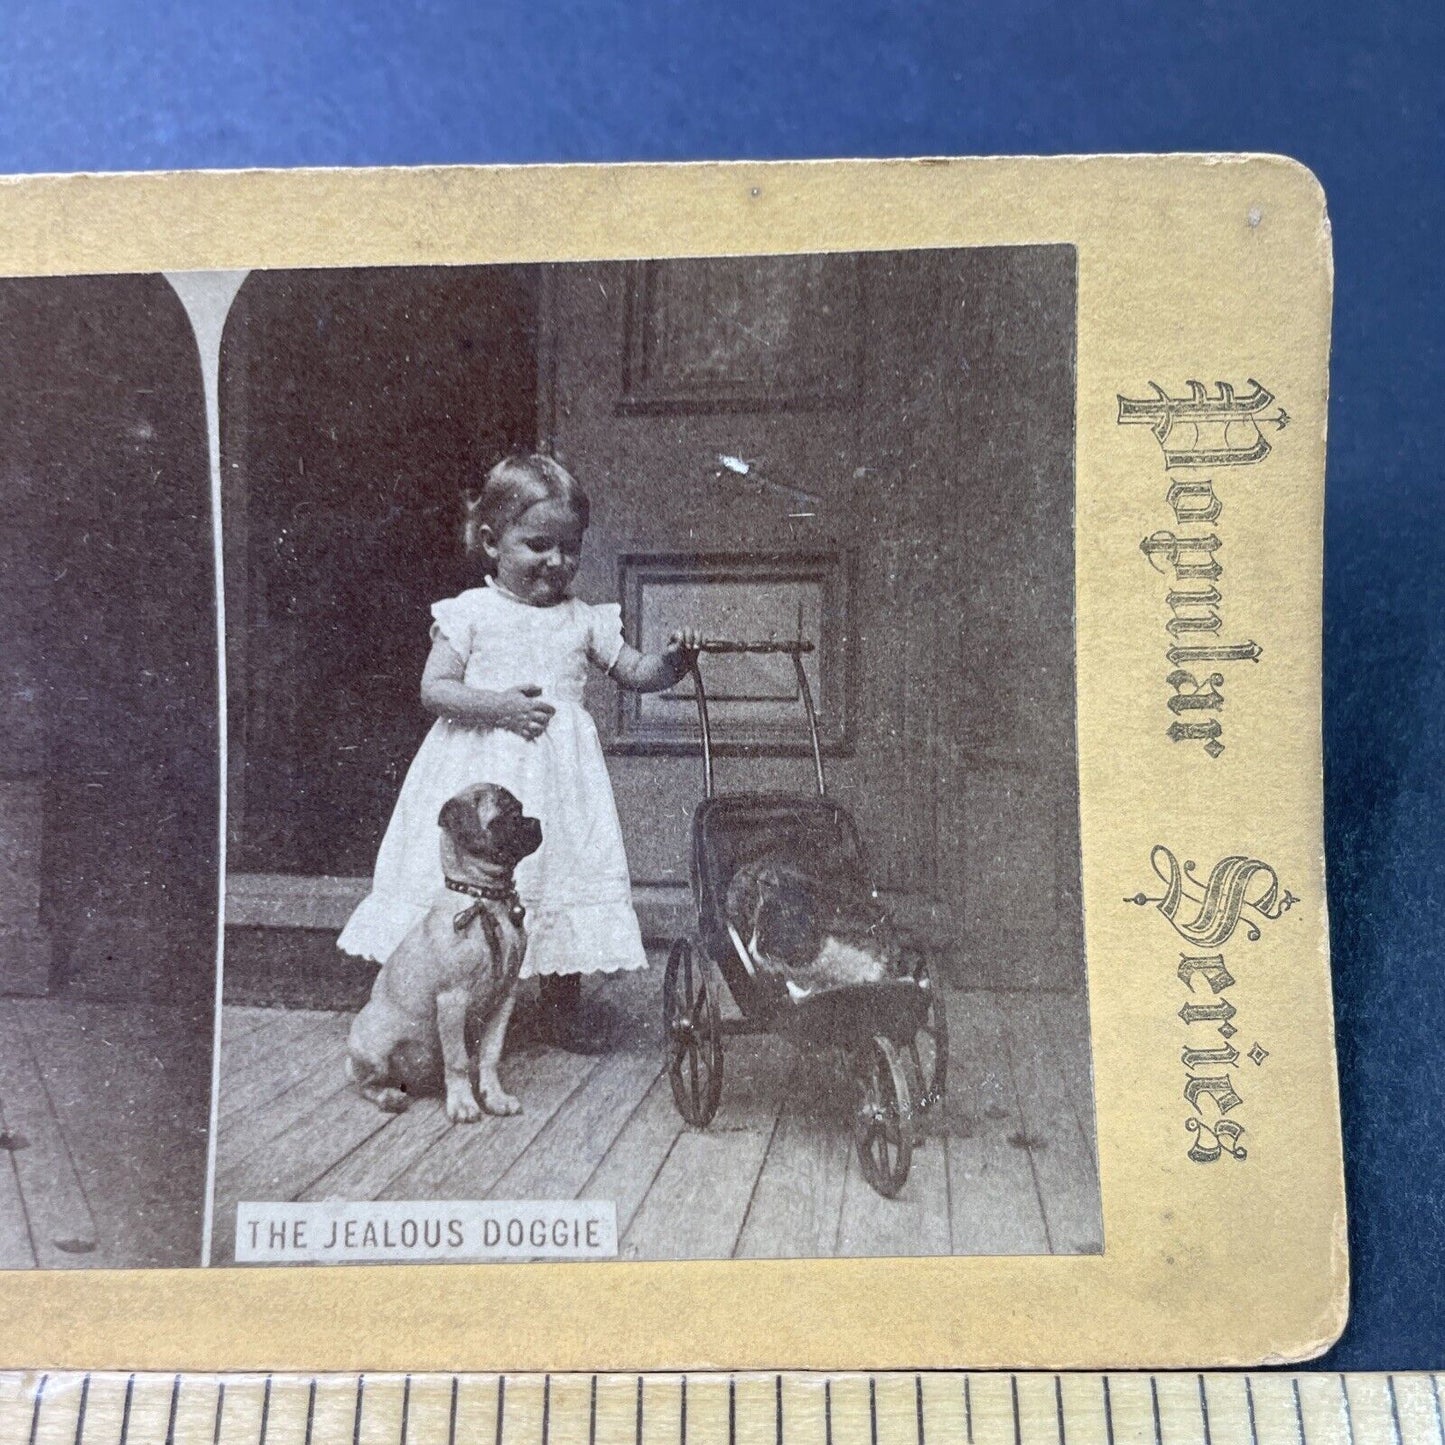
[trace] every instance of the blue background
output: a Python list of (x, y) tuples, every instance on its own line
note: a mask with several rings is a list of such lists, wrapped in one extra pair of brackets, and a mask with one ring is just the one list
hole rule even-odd
[(1351, 1325), (1329, 1362), (1356, 1368), (1445, 1367), (1445, 994), (1438, 940), (1445, 889), (1445, 681), (1442, 476), (1442, 225), (1445, 221), (1445, 4), (1375, 0), (1293, 7), (1262, 3), (1006, 3), (732, 0), (728, 3), (454, 3), (408, 0), (331, 7), (266, 0), (210, 4), (12, 4), (0, 11), (0, 172), (256, 166), (1208, 150), (1284, 152), (1308, 163), (1325, 185), (1334, 227), (1337, 286), (1328, 478), (1326, 620), (1327, 839), (1355, 1281)]

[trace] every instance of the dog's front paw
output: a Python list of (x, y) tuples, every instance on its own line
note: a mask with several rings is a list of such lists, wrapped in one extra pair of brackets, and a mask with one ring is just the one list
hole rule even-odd
[(522, 1104), (518, 1098), (508, 1093), (497, 1083), (482, 1083), (480, 1090), (483, 1107), (491, 1114), (498, 1116), (512, 1116), (522, 1112)]
[(446, 1110), (449, 1119), (454, 1123), (470, 1123), (478, 1121), (482, 1115), (482, 1108), (468, 1090), (449, 1090), (447, 1095)]

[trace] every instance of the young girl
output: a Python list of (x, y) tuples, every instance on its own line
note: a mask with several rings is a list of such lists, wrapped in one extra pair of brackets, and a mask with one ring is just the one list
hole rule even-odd
[(646, 964), (617, 814), (598, 736), (581, 699), (588, 662), (630, 689), (655, 692), (676, 684), (688, 671), (701, 635), (690, 629), (673, 634), (662, 654), (644, 655), (623, 642), (618, 604), (589, 605), (569, 595), (589, 517), (589, 500), (575, 479), (549, 456), (510, 456), (492, 469), (478, 498), (468, 503), (467, 550), (481, 555), (485, 585), (433, 605), (432, 647), (422, 676), (421, 703), (438, 717), (408, 771), (377, 859), (372, 889), (339, 936), (338, 948), (382, 963), (445, 889), (438, 862), (438, 812), (445, 801), (464, 787), (484, 781), (506, 786), (542, 824), (542, 847), (516, 867), (516, 887), (526, 910), (527, 945), (523, 974), (541, 976), (543, 1000), (563, 1043), (575, 1043), (581, 974), (640, 968)]

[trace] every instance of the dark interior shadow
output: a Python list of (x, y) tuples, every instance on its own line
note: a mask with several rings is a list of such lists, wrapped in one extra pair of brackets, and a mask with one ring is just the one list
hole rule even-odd
[[(27, 1040), (32, 1081), (0, 1105), (51, 1122), (96, 1225), (96, 1251), (74, 1263), (142, 1264), (198, 1262), (207, 1137), (218, 870), (217, 696), (211, 515), (201, 380), (195, 343), (180, 301), (159, 275), (0, 282), (0, 580), (0, 631), (7, 639), (0, 704), (0, 942), (0, 1004)], [(28, 1174), (24, 1149), (12, 1152), (33, 1235), (43, 1247), (50, 1200)]]

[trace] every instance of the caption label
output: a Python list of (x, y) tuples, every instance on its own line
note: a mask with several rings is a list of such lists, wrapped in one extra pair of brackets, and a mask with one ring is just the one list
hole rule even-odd
[(239, 1263), (474, 1262), (490, 1260), (608, 1258), (617, 1257), (616, 1213), (613, 1201), (553, 1201), (351, 1202), (327, 1201), (308, 1203), (242, 1202), (237, 1207), (236, 1259)]

